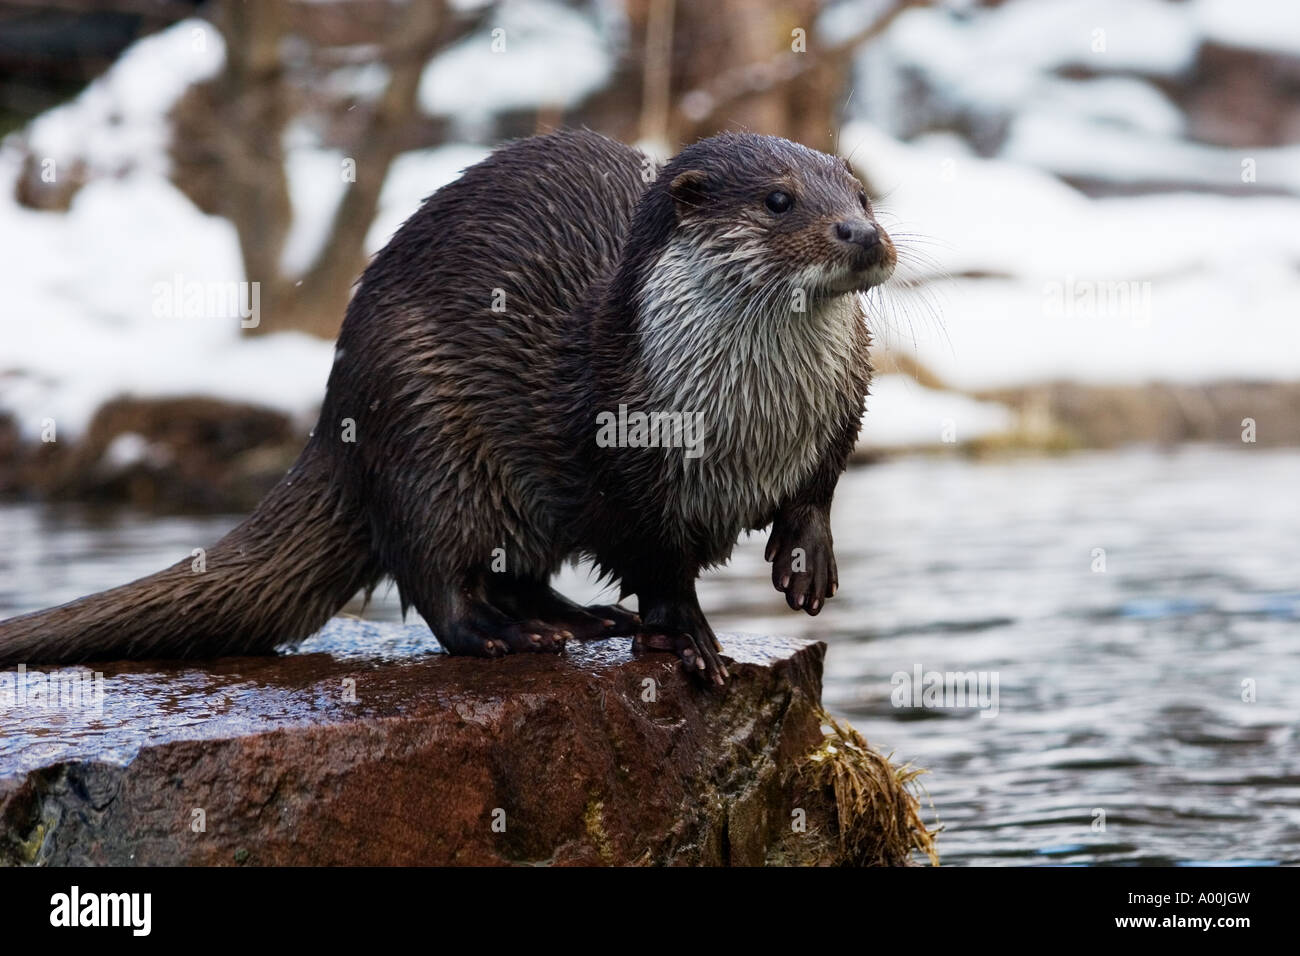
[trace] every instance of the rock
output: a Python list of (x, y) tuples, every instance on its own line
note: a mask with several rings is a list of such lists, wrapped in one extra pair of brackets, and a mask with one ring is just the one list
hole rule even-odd
[(0, 857), (2, 863), (64, 865), (713, 864), (910, 862), (916, 804), (888, 763), (874, 754), (888, 820), (849, 815), (850, 829), (840, 833), (834, 780), (822, 771), (828, 749), (819, 701), (824, 645), (787, 639), (730, 636), (724, 640), (734, 679), (723, 693), (691, 683), (673, 658), (657, 653), (633, 659), (625, 638), (574, 645), (564, 657), (522, 655), (496, 660), (445, 657), (424, 628), (336, 620), (298, 652), (274, 658), (223, 659), (201, 667), (136, 663), (103, 664), (102, 710), (25, 706), (12, 698), (17, 674), (0, 678)]
[(19, 205), (32, 209), (50, 212), (66, 212), (70, 209), (73, 199), (88, 180), (87, 166), (83, 160), (77, 159), (70, 162), (60, 171), (56, 166), (52, 179), (47, 164), (52, 158), (38, 156), (28, 153), (23, 160), (20, 172), (15, 180), (13, 197)]
[(1300, 141), (1300, 58), (1277, 52), (1206, 42), (1199, 49), (1195, 67), (1186, 74), (1181, 83), (1165, 89), (1187, 114), (1189, 137), (1195, 140), (1233, 149), (1284, 146)]

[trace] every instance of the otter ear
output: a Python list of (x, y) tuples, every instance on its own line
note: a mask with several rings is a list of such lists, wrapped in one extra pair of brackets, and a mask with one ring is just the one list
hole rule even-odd
[(675, 202), (678, 220), (692, 209), (700, 207), (707, 201), (708, 176), (703, 170), (693, 169), (678, 174), (670, 183), (669, 192)]

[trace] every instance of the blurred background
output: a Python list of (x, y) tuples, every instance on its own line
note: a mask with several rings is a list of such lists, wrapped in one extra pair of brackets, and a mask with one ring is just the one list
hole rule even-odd
[[(291, 464), (314, 420), (353, 280), (421, 200), (503, 140), (563, 126), (587, 125), (665, 158), (693, 139), (729, 128), (778, 134), (851, 158), (901, 250), (898, 276), (868, 298), (878, 374), (855, 463), (840, 485), (834, 517), (842, 590), (818, 619), (792, 615), (769, 584), (758, 534), (700, 588), (716, 628), (790, 634), (828, 641), (826, 702), (884, 751), (925, 768), (946, 863), (1300, 863), (1300, 505), (1300, 5), (1286, 0), (1022, 0), (927, 3), (892, 0), (426, 0), (0, 1), (0, 616), (47, 606), (157, 570), (229, 530)], [(896, 677), (916, 670), (997, 675), (997, 708), (899, 701)], [(584, 600), (600, 593), (581, 567), (563, 575), (562, 588)], [(395, 593), (354, 612), (397, 621)]]

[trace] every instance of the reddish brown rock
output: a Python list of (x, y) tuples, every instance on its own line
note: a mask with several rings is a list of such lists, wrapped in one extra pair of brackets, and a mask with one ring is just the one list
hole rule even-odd
[(103, 713), (5, 705), (0, 684), (0, 861), (15, 864), (275, 865), (280, 864), (714, 864), (908, 862), (911, 846), (886, 847), (895, 823), (908, 826), (903, 807), (875, 833), (861, 817), (841, 842), (834, 791), (826, 776), (809, 772), (809, 755), (825, 752), (819, 697), (824, 644), (770, 638), (728, 637), (733, 679), (725, 692), (709, 691), (688, 680), (673, 658), (658, 654), (632, 659), (626, 638), (574, 646), (564, 658), (524, 655), (491, 662), (433, 654), (426, 630), (337, 621), (303, 649), (326, 652), (218, 661), (201, 669), (138, 664), (105, 665)]

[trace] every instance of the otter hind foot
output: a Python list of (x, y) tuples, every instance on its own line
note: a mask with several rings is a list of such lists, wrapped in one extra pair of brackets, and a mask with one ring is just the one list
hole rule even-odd
[(572, 634), (569, 630), (545, 621), (532, 619), (521, 621), (513, 620), (489, 603), (480, 600), (469, 602), (462, 614), (439, 629), (436, 636), (449, 654), (488, 657), (498, 657), (509, 653), (524, 652), (561, 653)]
[(503, 582), (490, 582), (489, 596), (493, 604), (518, 618), (533, 622), (544, 622), (553, 628), (567, 632), (572, 639), (584, 641), (634, 634), (641, 624), (639, 615), (618, 605), (594, 605), (586, 607), (576, 604), (543, 582), (514, 579)]
[(584, 610), (589, 614), (600, 620), (604, 631), (600, 636), (612, 636), (635, 635), (641, 627), (641, 619), (638, 614), (625, 608), (618, 604), (609, 605), (588, 605)]

